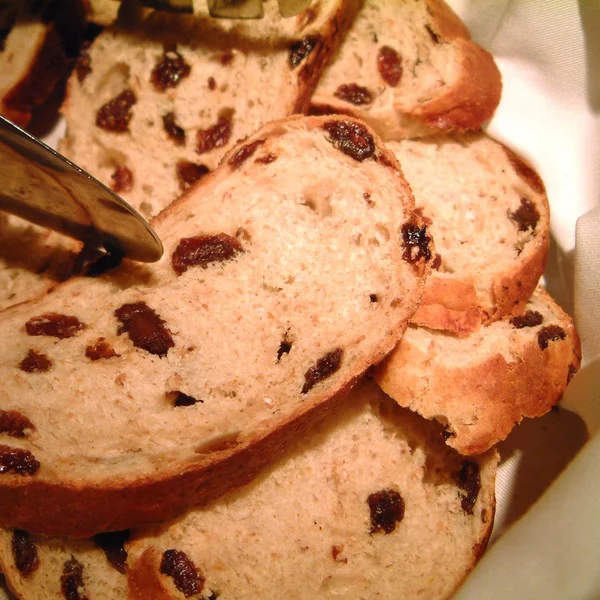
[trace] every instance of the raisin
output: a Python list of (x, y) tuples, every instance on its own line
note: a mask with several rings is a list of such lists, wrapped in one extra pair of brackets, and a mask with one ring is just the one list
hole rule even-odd
[(235, 169), (239, 168), (245, 161), (253, 155), (257, 148), (263, 144), (265, 140), (258, 140), (245, 145), (239, 150), (229, 159), (228, 164)]
[(313, 388), (316, 384), (329, 377), (339, 370), (343, 355), (343, 349), (337, 348), (316, 361), (315, 366), (309, 368), (305, 374), (305, 382), (302, 389), (302, 393), (305, 394)]
[(92, 71), (91, 62), (91, 58), (89, 54), (85, 48), (80, 53), (75, 65), (75, 69), (78, 81), (81, 83)]
[(191, 67), (175, 49), (169, 51), (165, 51), (160, 61), (156, 63), (152, 70), (150, 79), (156, 90), (163, 92), (167, 89), (177, 87), (180, 83), (182, 78), (188, 77), (191, 71)]
[(334, 96), (338, 98), (356, 105), (364, 105), (372, 103), (373, 97), (370, 91), (366, 88), (355, 83), (351, 83), (349, 84), (343, 84), (338, 87), (334, 93)]
[(518, 226), (519, 231), (527, 231), (528, 229), (535, 230), (540, 217), (539, 212), (533, 202), (526, 198), (522, 198), (519, 208), (515, 211), (509, 214), (509, 216)]
[(401, 57), (399, 55), (394, 49), (388, 46), (382, 46), (379, 50), (377, 58), (377, 65), (380, 74), (386, 83), (392, 87), (396, 87), (400, 81), (403, 73)]
[(370, 533), (374, 534), (382, 531), (387, 534), (393, 532), (399, 522), (403, 519), (404, 515), (405, 507), (403, 499), (397, 491), (392, 489), (385, 489), (371, 494), (370, 494), (367, 500), (370, 510), (371, 524)]
[(233, 62), (234, 58), (234, 54), (230, 51), (225, 53), (220, 56), (220, 61), (223, 66), (227, 66), (229, 65)]
[(134, 180), (132, 171), (127, 167), (123, 165), (118, 165), (111, 176), (112, 182), (111, 189), (117, 193), (124, 192), (130, 192), (133, 188), (133, 184)]
[(221, 112), (215, 125), (204, 130), (198, 130), (197, 135), (196, 153), (201, 154), (217, 148), (222, 147), (228, 143), (231, 135), (231, 128), (233, 111), (229, 110)]
[(71, 559), (65, 562), (63, 569), (63, 573), (60, 579), (62, 592), (66, 599), (67, 600), (88, 600), (83, 590), (83, 565), (72, 556)]
[(290, 47), (289, 52), (289, 63), (292, 69), (296, 68), (314, 49), (318, 43), (318, 38), (310, 37), (306, 37), (301, 40), (293, 43)]
[(13, 531), (12, 542), (12, 551), (16, 567), (21, 574), (26, 577), (28, 576), (39, 567), (39, 560), (36, 546), (29, 533), (17, 529)]
[(174, 346), (174, 343), (170, 333), (164, 326), (164, 322), (153, 309), (149, 307), (143, 302), (125, 304), (115, 311), (115, 314), (122, 324), (118, 331), (119, 336), (126, 331), (135, 347), (143, 349), (152, 354), (159, 356), (165, 356), (170, 348)]
[(203, 403), (203, 400), (199, 400), (195, 398), (180, 391), (176, 391), (167, 393), (167, 398), (171, 399), (175, 407), (183, 407), (192, 406), (198, 403)]
[(129, 538), (129, 531), (125, 531), (109, 532), (98, 534), (93, 538), (95, 545), (103, 551), (110, 565), (122, 574), (126, 574), (127, 561), (128, 555), (124, 545)]
[(331, 554), (334, 561), (343, 563), (347, 564), (348, 563), (348, 559), (344, 557), (340, 557), (340, 555), (343, 551), (344, 547), (343, 546), (333, 545), (331, 550)]
[(175, 143), (177, 145), (181, 146), (185, 144), (186, 137), (185, 130), (177, 124), (175, 120), (175, 116), (173, 112), (170, 112), (162, 116), (163, 126), (167, 134)]
[(102, 106), (97, 112), (96, 121), (97, 126), (108, 131), (117, 132), (124, 132), (128, 131), (128, 127), (132, 116), (131, 107), (136, 104), (137, 100), (135, 94), (130, 90), (123, 90), (119, 95)]
[(378, 302), (378, 296), (375, 294), (370, 294), (369, 298), (371, 303), (375, 303)]
[(25, 429), (35, 430), (34, 426), (29, 419), (19, 412), (15, 410), (0, 410), (0, 434), (6, 434), (9, 436), (19, 438), (25, 437)]
[(47, 372), (51, 367), (53, 363), (45, 354), (33, 350), (29, 350), (28, 354), (21, 362), (19, 366), (21, 370), (28, 373), (41, 372)]
[(272, 153), (268, 153), (259, 157), (255, 160), (256, 163), (265, 164), (269, 164), (273, 162), (277, 159), (276, 155)]
[(438, 35), (428, 23), (424, 26), (433, 42), (437, 44), (441, 42), (441, 37), (440, 39), (439, 33)]
[(87, 346), (85, 353), (86, 357), (90, 358), (93, 362), (100, 359), (106, 359), (119, 356), (108, 342), (106, 342), (104, 338), (100, 338), (95, 342)]
[(351, 157), (360, 162), (373, 156), (375, 152), (375, 141), (365, 126), (352, 121), (342, 120), (338, 121), (330, 121), (323, 126), (330, 136), (330, 140), (336, 148)]
[(183, 274), (189, 268), (195, 266), (206, 268), (212, 263), (229, 261), (236, 257), (236, 255), (244, 251), (238, 240), (224, 233), (214, 235), (207, 235), (181, 239), (177, 247), (172, 256), (172, 265), (175, 272), (179, 275)]
[(72, 337), (82, 330), (86, 328), (86, 325), (73, 316), (54, 313), (47, 313), (32, 318), (24, 325), (29, 336), (49, 336), (64, 339)]
[(6, 474), (13, 473), (19, 475), (33, 475), (40, 469), (40, 464), (35, 458), (31, 452), (25, 450), (4, 445), (0, 445), (0, 474)]
[(461, 507), (464, 512), (469, 515), (473, 515), (473, 509), (475, 504), (481, 487), (479, 465), (471, 461), (464, 461), (459, 472), (455, 476), (458, 482), (460, 493), (461, 503)]
[(280, 344), (280, 345), (277, 352), (277, 361), (279, 362), (281, 358), (284, 354), (289, 354), (289, 351), (290, 353), (293, 344), (286, 339), (284, 339)]
[(517, 329), (521, 329), (527, 327), (534, 327), (541, 324), (543, 321), (543, 317), (538, 311), (527, 310), (524, 314), (513, 318), (510, 321), (511, 325)]
[(429, 245), (431, 241), (430, 237), (427, 233), (425, 226), (421, 227), (410, 223), (405, 223), (402, 228), (402, 234), (405, 247), (403, 254), (403, 259), (410, 263), (414, 263), (423, 257), (427, 262), (431, 257), (431, 253)]
[(183, 593), (185, 597), (190, 597), (201, 592), (204, 586), (205, 579), (194, 564), (184, 552), (173, 549), (169, 549), (164, 552), (160, 567), (160, 572), (172, 578), (175, 585), (178, 590)]
[(179, 181), (180, 187), (183, 191), (187, 189), (204, 175), (211, 171), (204, 164), (197, 164), (187, 161), (181, 160), (177, 163), (176, 168), (177, 176)]
[(216, 88), (216, 81), (213, 77), (209, 77), (207, 81), (208, 88), (212, 91), (214, 91)]
[(542, 328), (538, 333), (538, 344), (541, 349), (544, 350), (547, 348), (550, 341), (555, 341), (564, 340), (566, 337), (566, 331), (558, 325), (549, 325)]

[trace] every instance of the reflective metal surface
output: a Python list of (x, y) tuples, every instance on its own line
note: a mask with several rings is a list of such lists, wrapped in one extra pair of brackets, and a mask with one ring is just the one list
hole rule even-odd
[(35, 223), (61, 232), (84, 242), (89, 246), (103, 248), (141, 262), (154, 262), (160, 259), (163, 253), (162, 243), (156, 234), (142, 217), (115, 193), (48, 146), (4, 118), (0, 116), (0, 209)]

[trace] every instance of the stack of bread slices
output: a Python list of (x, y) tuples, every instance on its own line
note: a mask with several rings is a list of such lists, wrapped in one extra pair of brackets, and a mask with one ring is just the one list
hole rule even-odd
[(126, 260), (96, 277), (76, 276), (46, 292), (24, 286), (0, 310), (0, 337), (8, 342), (0, 362), (0, 566), (9, 589), (19, 598), (204, 600), (352, 598), (449, 599), (484, 552), (494, 523), (497, 445), (523, 417), (541, 416), (557, 403), (580, 362), (579, 340), (571, 320), (540, 286), (549, 245), (549, 209), (544, 184), (531, 165), (481, 130), (500, 100), (502, 78), (490, 54), (470, 40), (469, 31), (441, 0), (319, 0), (299, 16), (284, 20), (271, 0), (261, 21), (217, 21), (202, 13), (192, 16), (161, 13), (124, 2), (118, 17), (83, 51), (69, 79), (62, 111), (68, 128), (59, 148), (150, 219), (166, 250), (158, 264), (140, 265)]

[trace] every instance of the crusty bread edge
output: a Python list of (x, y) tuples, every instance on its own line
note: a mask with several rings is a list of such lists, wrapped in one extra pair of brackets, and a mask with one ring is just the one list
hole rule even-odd
[(32, 111), (48, 97), (57, 83), (68, 71), (70, 66), (61, 41), (53, 25), (48, 25), (46, 34), (39, 44), (34, 59), (28, 70), (21, 79), (2, 99), (0, 103), (0, 112), (18, 125), (23, 126), (27, 125), (31, 117)]
[[(423, 355), (404, 338), (395, 350), (374, 371), (375, 379), (383, 390), (401, 405), (417, 412), (426, 418), (443, 421), (449, 432), (455, 433), (445, 441), (463, 455), (474, 455), (483, 453), (497, 443), (505, 439), (516, 424), (526, 417), (538, 417), (546, 413), (559, 401), (574, 371), (580, 367), (581, 357), (580, 339), (570, 317), (557, 304), (555, 309), (560, 317), (560, 324), (567, 333), (566, 339), (550, 342), (545, 350), (529, 344), (522, 356), (510, 363), (500, 354), (491, 355), (482, 363), (469, 367), (450, 369), (437, 365), (432, 365), (425, 378), (425, 391), (422, 391), (420, 378), (407, 370), (406, 366), (423, 360)], [(441, 404), (438, 410), (423, 410), (419, 398), (431, 395), (437, 398), (440, 389), (453, 396), (453, 404), (468, 404), (473, 407), (473, 414), (479, 409), (482, 415), (469, 427), (444, 414), (446, 404)], [(540, 289), (537, 293), (547, 297), (547, 293)]]
[(421, 302), (411, 322), (417, 325), (434, 329), (449, 331), (458, 335), (467, 335), (476, 330), (482, 325), (487, 325), (508, 315), (515, 315), (520, 313), (535, 290), (544, 271), (548, 257), (550, 241), (550, 209), (544, 184), (540, 176), (530, 164), (503, 144), (500, 143), (516, 172), (524, 183), (539, 195), (539, 201), (536, 205), (540, 212), (540, 218), (535, 239), (528, 244), (522, 259), (516, 268), (506, 270), (496, 275), (488, 292), (491, 302), (482, 294), (477, 293), (475, 280), (455, 276), (449, 277), (435, 271), (428, 277)]

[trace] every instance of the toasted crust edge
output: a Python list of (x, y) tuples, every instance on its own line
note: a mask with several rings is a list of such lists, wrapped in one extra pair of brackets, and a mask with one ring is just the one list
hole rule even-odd
[(550, 209), (544, 184), (540, 176), (528, 162), (504, 145), (494, 140), (502, 147), (515, 171), (522, 181), (539, 195), (539, 202), (535, 204), (540, 211), (540, 218), (535, 239), (530, 242), (523, 260), (515, 266), (497, 274), (488, 290), (478, 293), (475, 278), (463, 278), (445, 275), (433, 271), (427, 280), (421, 303), (411, 321), (413, 324), (433, 329), (447, 331), (463, 336), (475, 331), (482, 325), (487, 325), (508, 315), (515, 315), (521, 312), (535, 290), (544, 271), (548, 259), (550, 242)]
[[(554, 304), (559, 321), (567, 334), (565, 339), (551, 342), (543, 351), (535, 343), (527, 346), (523, 355), (509, 363), (502, 355), (496, 354), (487, 358), (484, 362), (468, 367), (447, 368), (439, 363), (430, 365), (426, 373), (411, 372), (411, 365), (427, 363), (426, 357), (405, 338), (390, 355), (374, 372), (375, 378), (384, 391), (401, 405), (414, 410), (426, 418), (447, 422), (447, 429), (454, 434), (445, 442), (463, 455), (479, 455), (506, 438), (515, 425), (524, 418), (541, 416), (550, 410), (560, 399), (574, 370), (579, 368), (581, 360), (580, 340), (572, 320), (558, 305)], [(452, 405), (463, 408), (468, 406), (472, 424), (466, 425), (453, 415)], [(545, 299), (550, 298), (544, 290), (537, 290)], [(430, 408), (423, 408), (424, 403), (430, 404)]]

